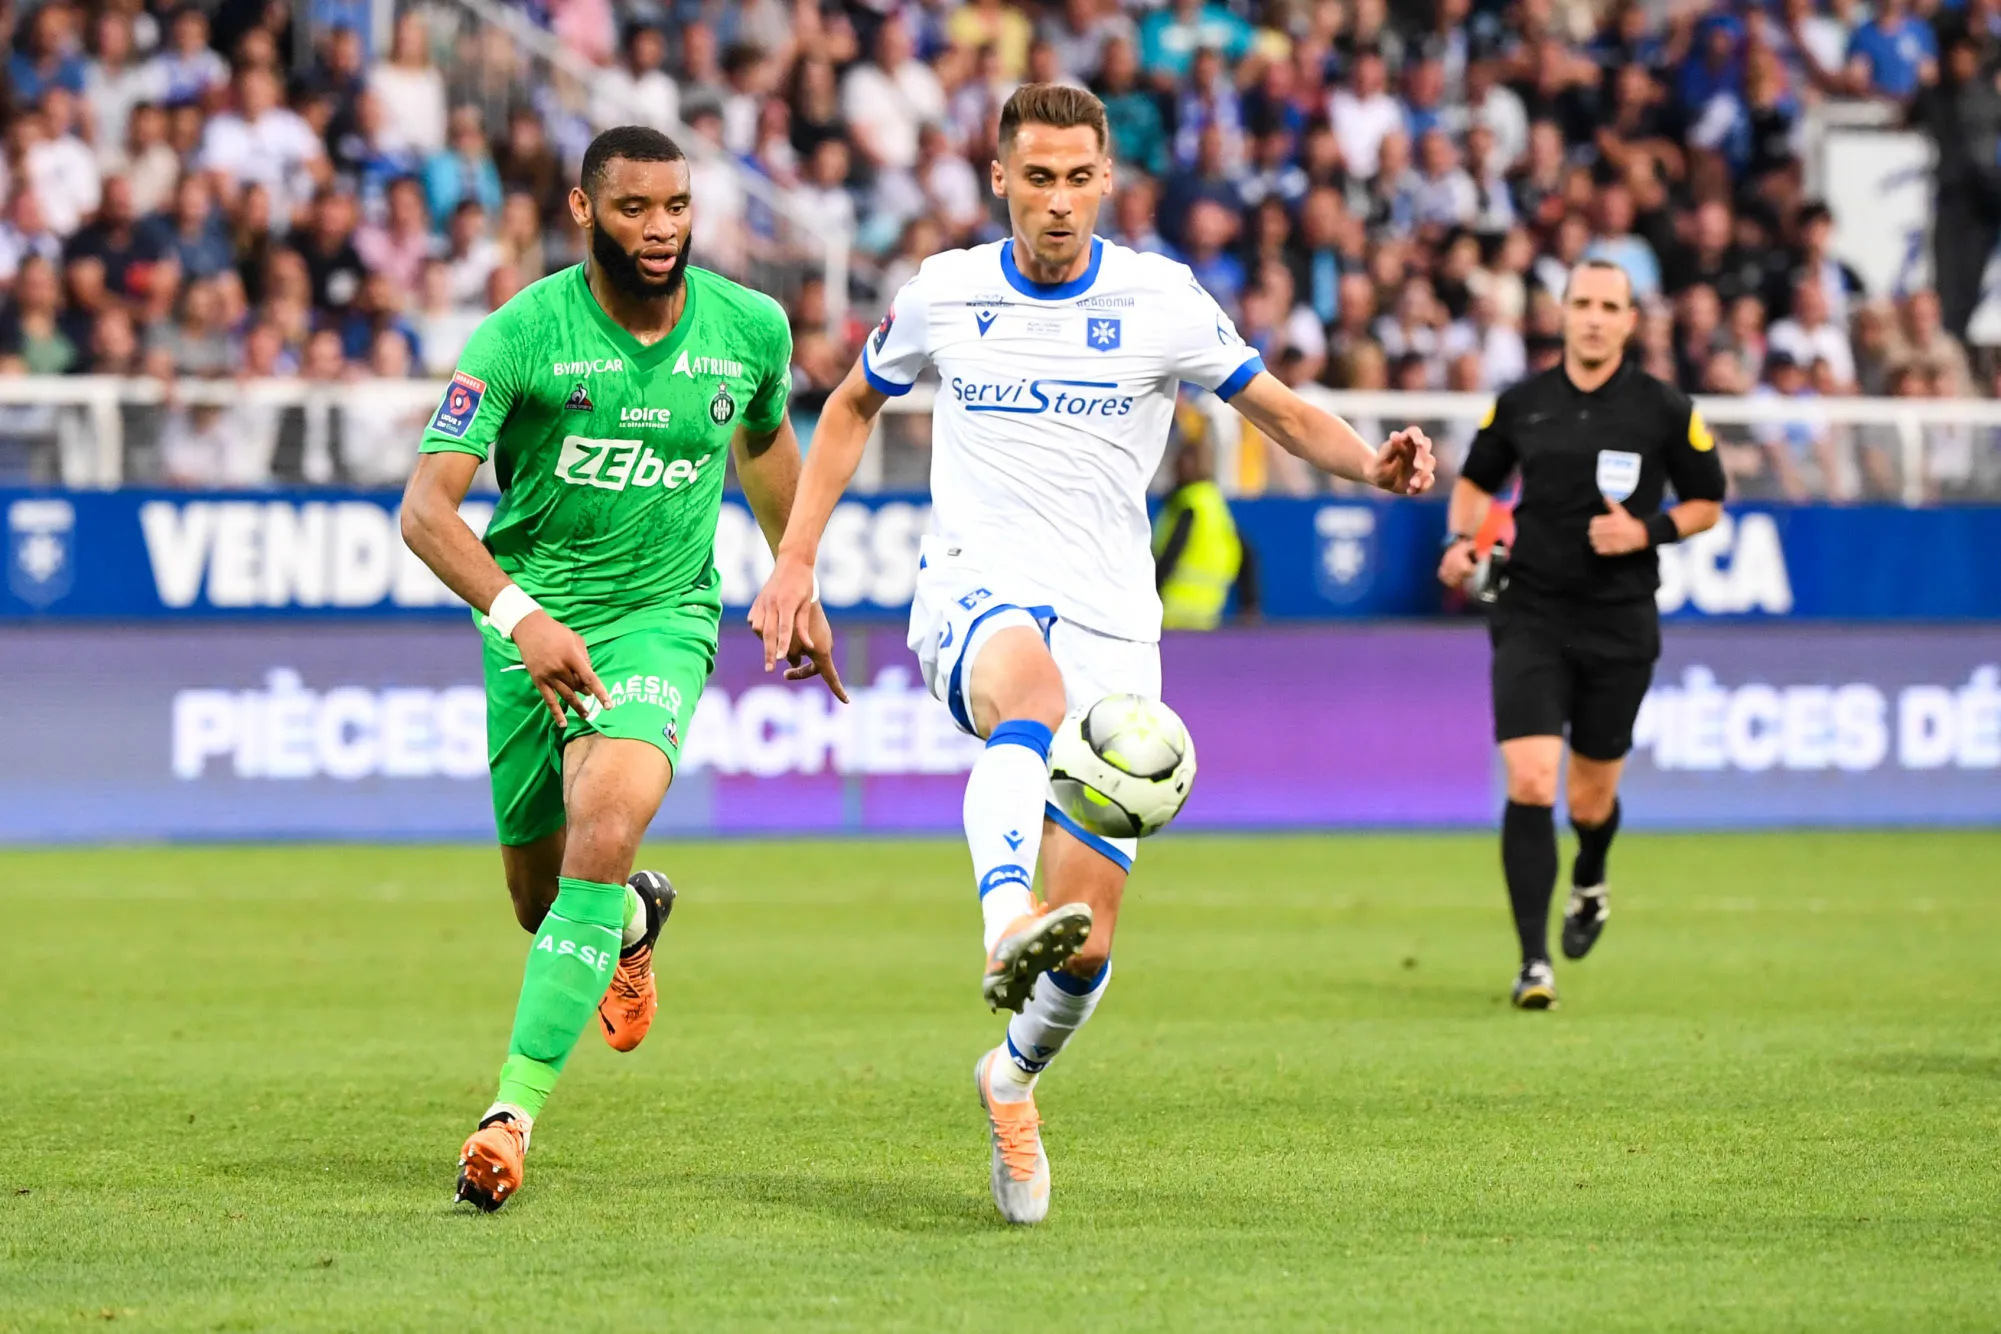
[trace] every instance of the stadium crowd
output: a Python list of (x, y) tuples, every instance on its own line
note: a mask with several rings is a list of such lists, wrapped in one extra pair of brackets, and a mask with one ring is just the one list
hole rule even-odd
[[(1152, 8), (1110, 0), (748, 0), (516, 0), (523, 16), (596, 68), (581, 113), (560, 106), (547, 82), (480, 57), (459, 13), (408, 7), (372, 50), (363, 5), (325, 0), (303, 7), (249, 0), (169, 8), (156, 0), (0, 4), (9, 40), (0, 185), (0, 374), (295, 377), (347, 393), (340, 439), (271, 422), (248, 434), (226, 409), (165, 405), (143, 475), (178, 484), (256, 484), (272, 477), (381, 483), (400, 480), (427, 412), (370, 402), (370, 382), (447, 374), (474, 324), (528, 281), (578, 256), (564, 195), (592, 130), (632, 119), (684, 123), (713, 150), (697, 167), (698, 261), (741, 273), (776, 243), (743, 181), (758, 176), (799, 215), (854, 242), (851, 318), (830, 330), (817, 277), (794, 281), (796, 413), (806, 422), (847, 368), (868, 325), (926, 253), (1005, 234), (985, 180), (1000, 103), (1021, 80), (1070, 80), (1098, 91), (1110, 111), (1119, 188), (1100, 230), (1120, 243), (1183, 258), (1287, 381), (1336, 388), (1495, 391), (1557, 357), (1558, 297), (1571, 264), (1600, 255), (1627, 268), (1643, 307), (1637, 350), (1649, 372), (1714, 394), (1953, 396), (2001, 391), (1962, 341), (2001, 206), (2000, 0), (1776, 0), (1769, 4), (1665, 0), (1182, 0)], [(1874, 301), (1830, 250), (1831, 218), (1803, 189), (1806, 111), (1823, 99), (1874, 99), (1940, 140), (1939, 201), (1969, 218), (1950, 283), (1892, 302)], [(1740, 492), (1845, 498), (1900, 494), (1898, 442), (1801, 422), (1756, 429), (1728, 445)], [(1931, 493), (1974, 487), (1997, 452), (1945, 433), (1928, 443)], [(1325, 483), (1230, 449), (1232, 490), (1314, 490)]]

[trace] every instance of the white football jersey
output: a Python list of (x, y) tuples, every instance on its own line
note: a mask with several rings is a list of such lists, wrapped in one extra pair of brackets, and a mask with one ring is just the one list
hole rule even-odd
[(1160, 637), (1161, 607), (1155, 589), (1145, 491), (1165, 451), (1179, 381), (1188, 381), (1229, 399), (1263, 369), (1263, 362), (1184, 264), (1093, 238), (1090, 265), (1081, 277), (1063, 284), (1036, 284), (1017, 271), (1010, 240), (934, 255), (910, 278), (863, 349), (867, 382), (888, 396), (906, 393), (928, 361), (942, 380), (933, 412), (931, 532), (955, 560), (1008, 578), (1010, 586), (1049, 604), (1060, 617), (1102, 634), (1154, 643)]

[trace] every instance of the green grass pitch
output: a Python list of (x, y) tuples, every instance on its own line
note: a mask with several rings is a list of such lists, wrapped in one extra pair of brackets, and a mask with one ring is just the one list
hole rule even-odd
[(979, 931), (962, 848), (950, 842), (777, 842), (650, 847), (683, 894), (661, 956), (663, 1012), (644, 1048), (621, 1058), (590, 1033), (538, 1127), (525, 1193), (491, 1218), (449, 1206), (455, 1149), (492, 1092), (524, 952), (487, 849), (358, 847), (0, 853), (0, 1329), (270, 1330), (784, 1328), (1936, 1331), (2001, 1327), (2001, 833), (1625, 837), (1614, 852), (1615, 917), (1594, 958), (1558, 969), (1564, 1008), (1527, 1016), (1504, 1005), (1513, 947), (1489, 837), (1167, 838), (1150, 847), (1131, 890), (1109, 1000), (1040, 1090), (1056, 1190), (1046, 1227), (1009, 1231), (988, 1203), (986, 1138), (969, 1072), (1000, 1027), (978, 1001)]

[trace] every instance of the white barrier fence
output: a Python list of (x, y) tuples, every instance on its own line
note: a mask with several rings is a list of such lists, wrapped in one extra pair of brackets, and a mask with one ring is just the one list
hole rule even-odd
[[(414, 459), (418, 440), (443, 392), (443, 381), (374, 379), (328, 384), (295, 380), (181, 381), (75, 376), (0, 378), (0, 483), (101, 488), (167, 482), (249, 487), (268, 483), (398, 485)], [(2001, 401), (1977, 399), (1753, 398), (1698, 399), (1740, 495), (1913, 503), (2001, 499)], [(1421, 424), (1437, 442), (1445, 468), (1454, 470), (1492, 398), (1485, 394), (1342, 392), (1314, 388), (1315, 399), (1373, 438), (1405, 424)], [(1334, 488), (1263, 442), (1227, 407), (1203, 396), (1196, 404), (1217, 447), (1218, 471), (1227, 488), (1245, 494), (1309, 494)], [(861, 489), (920, 489), (927, 479), (931, 386), (890, 402), (856, 480)]]

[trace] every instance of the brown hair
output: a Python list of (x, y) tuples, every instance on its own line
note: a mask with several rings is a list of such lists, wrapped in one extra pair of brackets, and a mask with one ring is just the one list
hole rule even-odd
[(1017, 130), (1023, 124), (1038, 124), (1060, 129), (1086, 125), (1094, 131), (1101, 152), (1108, 144), (1108, 127), (1105, 106), (1095, 95), (1084, 89), (1053, 83), (1023, 84), (1008, 99), (1001, 111), (998, 132), (999, 147), (1004, 154), (1010, 149)]

